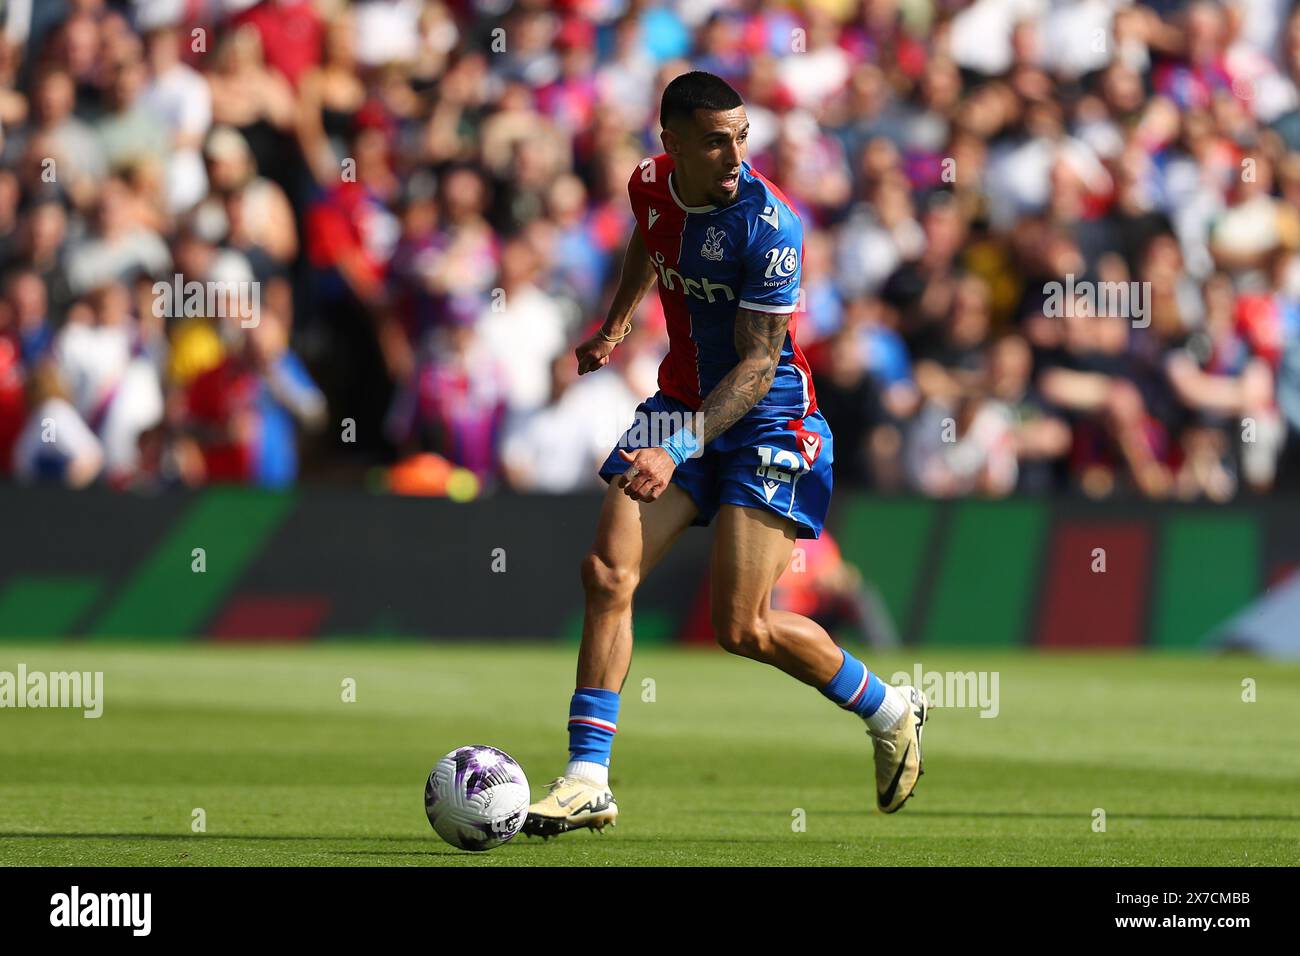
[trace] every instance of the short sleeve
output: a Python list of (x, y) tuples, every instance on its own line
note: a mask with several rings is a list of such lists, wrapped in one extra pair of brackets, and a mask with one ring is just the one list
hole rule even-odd
[(750, 310), (775, 314), (792, 314), (798, 305), (802, 266), (803, 232), (801, 222), (789, 207), (770, 198), (768, 204), (756, 214), (750, 227), (748, 244), (745, 256), (745, 274), (739, 306)]

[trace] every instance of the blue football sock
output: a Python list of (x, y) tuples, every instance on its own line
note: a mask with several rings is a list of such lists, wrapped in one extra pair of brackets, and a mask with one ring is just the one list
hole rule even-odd
[(843, 663), (833, 679), (821, 690), (822, 694), (842, 707), (855, 713), (865, 719), (875, 713), (885, 698), (886, 685), (879, 677), (868, 671), (865, 665), (841, 647)]
[(596, 688), (578, 688), (571, 699), (568, 725), (570, 745), (570, 760), (594, 763), (609, 767), (612, 744), (617, 729), (616, 725), (620, 700), (618, 692)]

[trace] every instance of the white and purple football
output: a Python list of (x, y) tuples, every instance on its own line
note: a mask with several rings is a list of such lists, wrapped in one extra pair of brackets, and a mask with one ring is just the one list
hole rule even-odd
[(473, 851), (489, 850), (513, 838), (523, 826), (530, 800), (529, 784), (520, 765), (502, 750), (490, 746), (472, 745), (458, 748), (439, 760), (428, 777), (425, 794), (425, 810), (433, 829), (448, 843), (461, 849)]

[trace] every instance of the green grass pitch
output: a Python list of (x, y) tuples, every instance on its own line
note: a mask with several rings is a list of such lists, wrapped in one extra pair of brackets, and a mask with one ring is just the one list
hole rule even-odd
[[(603, 836), (579, 831), (546, 841), (520, 837), (489, 853), (463, 853), (439, 841), (421, 807), (425, 778), (437, 758), (462, 743), (496, 744), (522, 762), (537, 796), (563, 766), (574, 647), (333, 643), (300, 647), (0, 645), (0, 670), (103, 670), (105, 711), (98, 721), (67, 710), (0, 710), (0, 865), (751, 865), (806, 864), (1293, 865), (1300, 863), (1300, 667), (1241, 658), (904, 651), (863, 655), (877, 671), (997, 671), (1000, 712), (990, 720), (973, 708), (936, 708), (926, 731), (926, 773), (906, 809), (889, 817), (874, 812), (869, 742), (858, 720), (773, 669), (707, 649), (638, 649), (625, 690), (611, 776), (621, 822)], [(207, 832), (191, 832), (194, 809), (204, 810)], [(342, 701), (344, 679), (356, 680), (356, 702)], [(1245, 678), (1255, 680), (1257, 700), (1242, 702)], [(1105, 811), (1105, 832), (1094, 829), (1097, 809)]]

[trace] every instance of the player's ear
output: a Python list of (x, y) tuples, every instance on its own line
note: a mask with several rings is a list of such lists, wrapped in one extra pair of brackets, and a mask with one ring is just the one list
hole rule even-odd
[(676, 156), (680, 149), (680, 139), (676, 133), (665, 127), (661, 132), (661, 142), (666, 153), (671, 156)]

